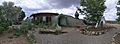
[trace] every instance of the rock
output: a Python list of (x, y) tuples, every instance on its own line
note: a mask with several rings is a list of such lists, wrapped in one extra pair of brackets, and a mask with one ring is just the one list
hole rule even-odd
[(89, 34), (89, 31), (86, 31), (86, 34)]
[(99, 35), (103, 34), (101, 33), (103, 32), (99, 32)]
[(28, 38), (30, 35), (28, 32), (27, 34)]
[(97, 32), (95, 32), (95, 35), (99, 35), (99, 33)]
[(92, 35), (92, 31), (88, 32), (91, 34), (89, 35)]
[(91, 34), (89, 30), (87, 34), (90, 35)]
[(102, 32), (103, 35), (105, 32)]
[(82, 34), (84, 34), (84, 31), (81, 31)]
[(93, 31), (92, 34), (93, 35), (96, 33)]
[(85, 31), (83, 31), (86, 36), (87, 34), (87, 32)]

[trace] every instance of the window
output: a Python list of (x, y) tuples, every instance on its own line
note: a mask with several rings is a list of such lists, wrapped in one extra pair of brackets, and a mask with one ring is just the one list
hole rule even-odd
[(46, 21), (46, 16), (43, 16), (43, 21)]

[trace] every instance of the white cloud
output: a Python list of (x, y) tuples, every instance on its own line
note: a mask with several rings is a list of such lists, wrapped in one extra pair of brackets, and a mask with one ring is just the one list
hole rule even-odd
[(68, 8), (57, 9), (53, 9), (45, 10), (39, 10), (32, 13), (44, 12), (50, 12), (62, 14), (66, 14), (67, 16), (67, 14), (72, 16), (75, 12), (76, 11), (76, 7), (72, 6)]
[(2, 5), (2, 2), (6, 1), (7, 2), (12, 1), (10, 2), (15, 2), (15, 0), (0, 0), (0, 5)]
[(104, 15), (106, 20), (115, 20), (117, 17), (116, 13), (117, 11), (116, 7), (117, 5), (117, 1), (119, 0), (107, 0), (105, 3), (106, 7), (107, 5), (107, 10), (106, 8)]
[(37, 9), (46, 7), (50, 7), (50, 5), (43, 0), (33, 0), (35, 1), (31, 0), (16, 0), (18, 1), (15, 1), (19, 3), (15, 5), (19, 6), (24, 7), (32, 9)]
[[(68, 8), (58, 8), (60, 9), (56, 8), (54, 8), (56, 7), (52, 5), (57, 5), (53, 3), (49, 4), (49, 2), (48, 4), (49, 0), (1, 0), (0, 3), (0, 4), (5, 1), (10, 1), (14, 2), (16, 6), (18, 6), (22, 7), (25, 12), (26, 12), (27, 16), (31, 15), (32, 13), (41, 12), (51, 12), (60, 13), (67, 14), (73, 16), (74, 16), (75, 10), (76, 12), (76, 7), (74, 5)], [(105, 4), (107, 7), (106, 11), (105, 11), (104, 15), (107, 20), (115, 20), (116, 16), (116, 7), (115, 9), (117, 1), (118, 0), (107, 0), (105, 3)], [(81, 18), (85, 16), (80, 15), (80, 19)], [(64, 1), (65, 0), (63, 0), (63, 1)], [(63, 3), (63, 5), (64, 5), (64, 4)], [(78, 4), (78, 6), (79, 6), (79, 5)]]

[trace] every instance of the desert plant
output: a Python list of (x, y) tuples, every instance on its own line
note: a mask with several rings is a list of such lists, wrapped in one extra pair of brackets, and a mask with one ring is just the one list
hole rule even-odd
[(6, 20), (2, 17), (0, 17), (0, 33), (2, 33), (2, 32), (7, 30), (9, 25), (11, 25), (8, 23), (10, 22)]
[(35, 25), (29, 22), (23, 22), (21, 25), (21, 32), (23, 33), (27, 33), (28, 30), (32, 30), (33, 27), (34, 29)]
[(29, 22), (22, 22), (22, 25), (21, 23), (20, 28), (18, 28), (20, 27), (16, 28), (16, 32), (15, 35), (18, 36), (23, 34), (27, 34), (28, 32), (28, 30), (32, 30), (35, 26), (35, 25)]
[(29, 31), (28, 31), (27, 38), (29, 40), (30, 44), (35, 44), (36, 42), (35, 35), (34, 37), (33, 32)]
[(4, 30), (5, 28), (1, 26), (0, 27), (0, 35)]
[(3, 2), (1, 6), (0, 4), (0, 9), (1, 15), (2, 15), (6, 18), (4, 19), (10, 20), (12, 24), (16, 24), (21, 21), (22, 21), (25, 16), (25, 13), (23, 12), (21, 7), (14, 6), (14, 2)]
[(0, 33), (1, 33), (7, 30), (8, 29), (8, 25), (4, 23), (2, 25), (0, 22)]

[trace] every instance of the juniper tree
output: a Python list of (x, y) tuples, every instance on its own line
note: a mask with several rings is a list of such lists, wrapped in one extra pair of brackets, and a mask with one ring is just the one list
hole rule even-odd
[(75, 17), (77, 19), (79, 19), (79, 14), (76, 10)]
[(25, 13), (23, 12), (21, 7), (17, 7), (13, 5), (15, 4), (12, 2), (3, 2), (1, 6), (1, 8), (2, 8), (0, 12), (2, 12), (2, 14), (5, 18), (7, 20), (11, 21), (12, 23), (13, 24), (17, 22), (22, 21), (22, 20), (25, 16)]
[[(119, 23), (120, 21), (120, 7), (117, 7), (117, 14), (118, 18), (116, 19)], [(118, 5), (120, 5), (120, 0), (118, 0), (117, 6)]]

